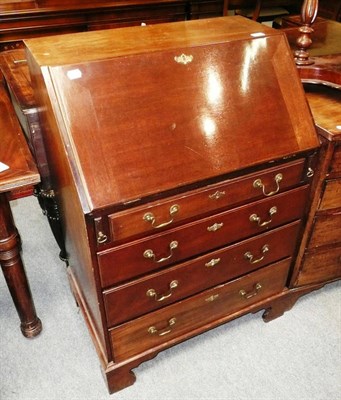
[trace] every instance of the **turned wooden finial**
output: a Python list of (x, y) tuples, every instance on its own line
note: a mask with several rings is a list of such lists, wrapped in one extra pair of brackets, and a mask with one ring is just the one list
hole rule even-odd
[(309, 54), (307, 50), (312, 44), (311, 35), (314, 31), (311, 27), (315, 20), (317, 15), (318, 7), (318, 0), (304, 0), (301, 11), (301, 19), (302, 25), (299, 29), (300, 34), (296, 42), (298, 49), (294, 52), (296, 64), (300, 66), (305, 65), (309, 65), (315, 62), (309, 58)]

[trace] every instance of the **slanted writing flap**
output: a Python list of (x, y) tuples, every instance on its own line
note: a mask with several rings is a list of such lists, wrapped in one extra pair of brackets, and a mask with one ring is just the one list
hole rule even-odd
[(273, 35), (263, 34), (206, 45), (140, 52), (97, 61), (50, 67), (49, 71), (58, 102), (55, 111), (61, 121), (65, 144), (70, 151), (71, 159), (79, 175), (90, 209), (94, 209), (137, 199), (283, 157), (315, 147), (317, 142), (312, 121), (296, 71), (284, 36), (277, 33)]

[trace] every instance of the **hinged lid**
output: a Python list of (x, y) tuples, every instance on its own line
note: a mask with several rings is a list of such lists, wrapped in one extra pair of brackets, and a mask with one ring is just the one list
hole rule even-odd
[(41, 70), (51, 103), (43, 106), (51, 107), (56, 120), (85, 211), (130, 201), (207, 179), (314, 148), (318, 144), (312, 120), (287, 42), (284, 34), (240, 17), (229, 17), (68, 35), (58, 37), (33, 39), (26, 41), (30, 66), (36, 84)]

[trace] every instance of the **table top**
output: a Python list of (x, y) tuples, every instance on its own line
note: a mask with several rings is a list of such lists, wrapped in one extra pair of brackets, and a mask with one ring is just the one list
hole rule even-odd
[(317, 126), (320, 134), (330, 140), (334, 140), (341, 141), (341, 91), (335, 89), (320, 85), (307, 84), (305, 87), (306, 96), (314, 118), (316, 126)]
[(25, 49), (16, 49), (0, 53), (0, 67), (6, 81), (11, 90), (12, 94), (16, 97), (18, 103), (22, 111), (29, 110), (35, 107), (35, 102), (34, 95), (31, 84), (31, 80), (27, 63), (25, 57)]
[(32, 156), (29, 150), (9, 97), (3, 85), (0, 83), (0, 140), (1, 144), (0, 149), (0, 193), (14, 191), (14, 190), (39, 183), (40, 178)]

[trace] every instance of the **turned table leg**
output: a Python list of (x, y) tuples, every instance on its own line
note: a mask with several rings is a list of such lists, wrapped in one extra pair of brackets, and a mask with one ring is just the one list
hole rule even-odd
[(20, 239), (14, 224), (13, 218), (9, 203), (5, 193), (0, 194), (0, 262), (3, 273), (21, 322), (21, 330), (24, 336), (30, 338), (39, 334), (42, 329), (41, 320), (37, 317), (29, 285), (20, 254)]

